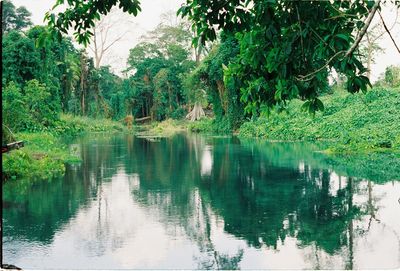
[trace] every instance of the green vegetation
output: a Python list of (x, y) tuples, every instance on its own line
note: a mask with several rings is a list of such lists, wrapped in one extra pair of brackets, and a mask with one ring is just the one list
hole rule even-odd
[(19, 150), (16, 150), (6, 154), (3, 154), (3, 175), (5, 179), (28, 178), (33, 180), (36, 179), (47, 179), (51, 177), (63, 174), (65, 170), (64, 162), (78, 160), (79, 158), (72, 155), (66, 145), (62, 144), (57, 137), (50, 133), (42, 132), (37, 133), (20, 133), (16, 135), (19, 139), (24, 140), (25, 147)]
[(120, 131), (125, 131), (128, 129), (120, 122), (113, 121), (109, 119), (100, 118), (96, 119), (87, 117), (83, 117), (75, 116), (67, 114), (62, 114), (59, 121), (55, 127), (53, 131), (57, 134), (63, 135), (74, 136), (78, 135), (82, 133), (99, 132), (103, 132), (110, 133)]
[(154, 138), (155, 137), (169, 137), (177, 133), (182, 132), (187, 130), (187, 124), (188, 122), (184, 120), (180, 120), (168, 119), (167, 120), (160, 122), (153, 122), (149, 124), (141, 126), (139, 131), (136, 134), (137, 136), (142, 137)]
[[(195, 66), (195, 61), (191, 60), (192, 49), (191, 45), (192, 35), (184, 21), (172, 26), (160, 24), (157, 28), (141, 38), (141, 42), (131, 49), (124, 78), (118, 76), (111, 71), (109, 66), (95, 67), (93, 59), (87, 56), (86, 50), (75, 49), (70, 38), (65, 36), (56, 36), (48, 27), (36, 26), (27, 29), (30, 24), (26, 21), (23, 28), (10, 22), (4, 31), (3, 44), (3, 70), (2, 87), (7, 91), (1, 96), (6, 107), (3, 109), (4, 123), (14, 131), (41, 131), (55, 127), (61, 113), (96, 118), (106, 118), (119, 121), (130, 115), (136, 118), (151, 116), (152, 120), (161, 121), (168, 118), (179, 119), (184, 117), (188, 110), (188, 95), (183, 86), (183, 81), (186, 76)], [(16, 8), (6, 0), (8, 9), (4, 13), (4, 20), (15, 22), (11, 16)], [(29, 21), (29, 17), (22, 17)]]
[(177, 26), (171, 26), (159, 25), (155, 30), (148, 33), (142, 40), (147, 40), (140, 43), (130, 50), (129, 57), (127, 61), (127, 71), (135, 71), (133, 75), (128, 79), (129, 85), (129, 92), (125, 95), (126, 115), (130, 114), (137, 118), (151, 116), (152, 120), (161, 121), (167, 118), (179, 119), (184, 117), (187, 110), (185, 106), (188, 100), (184, 89), (182, 83), (183, 78), (194, 68), (195, 62), (190, 59), (190, 45), (192, 36), (183, 23), (179, 23)]
[(3, 175), (5, 179), (26, 178), (34, 180), (39, 179), (48, 179), (52, 177), (64, 174), (65, 168), (64, 164), (67, 162), (80, 162), (81, 158), (77, 154), (75, 149), (68, 148), (62, 137), (68, 137), (80, 135), (84, 133), (90, 133), (99, 132), (110, 133), (118, 131), (126, 131), (126, 129), (122, 124), (106, 119), (95, 119), (66, 115), (63, 114), (52, 129), (46, 131), (30, 132), (19, 132), (13, 136), (19, 140), (23, 140), (25, 145), (22, 149), (16, 150), (9, 153), (3, 154)]
[(331, 142), (322, 141), (312, 142), (273, 142), (251, 138), (240, 138), (240, 144), (249, 150), (256, 150), (259, 155), (269, 161), (273, 166), (281, 166), (291, 168), (298, 168), (300, 160), (313, 167), (321, 169), (332, 170), (340, 175), (357, 177), (357, 178), (370, 180), (379, 183), (384, 183), (388, 181), (398, 180), (400, 169), (400, 152), (376, 152), (354, 153), (334, 153), (326, 154), (323, 150), (331, 146)]
[(287, 110), (282, 112), (272, 111), (269, 116), (263, 116), (254, 121), (250, 121), (243, 124), (238, 132), (241, 137), (258, 137), (273, 140), (287, 140), (291, 141), (306, 140), (327, 140), (334, 141), (330, 149), (334, 152), (354, 152), (400, 150), (400, 97), (399, 89), (388, 90), (380, 88), (376, 88), (364, 94), (347, 94), (340, 91), (332, 95), (325, 95), (322, 99), (325, 105), (325, 109), (322, 113), (318, 113), (313, 116), (301, 110), (301, 101), (295, 100), (289, 103)]
[[(367, 70), (360, 61), (360, 55), (356, 49), (372, 18), (380, 7), (380, 1), (359, 1), (352, 3), (345, 1), (323, 1), (317, 2), (291, 1), (225, 1), (187, 0), (177, 12), (193, 21), (192, 28), (196, 35), (193, 41), (194, 45), (203, 44), (217, 39), (215, 24), (227, 35), (237, 38), (240, 51), (224, 72), (227, 81), (234, 81), (237, 90), (241, 91), (240, 99), (247, 114), (258, 115), (261, 106), (273, 107), (300, 96), (307, 100), (304, 105), (311, 112), (324, 109), (322, 103), (317, 97), (327, 86), (328, 69), (333, 68), (348, 77), (347, 88), (350, 93), (366, 90), (369, 80), (364, 74)], [(135, 16), (140, 10), (140, 1), (131, 1), (108, 0), (97, 3), (69, 2), (66, 10), (57, 14), (49, 12), (46, 16), (50, 28), (60, 35), (67, 32), (74, 22), (77, 41), (86, 44), (92, 34), (89, 29), (101, 15), (106, 14), (116, 5)], [(65, 2), (57, 1), (56, 6)], [(353, 29), (357, 29), (360, 35)]]
[[(237, 40), (231, 36), (221, 35), (221, 43), (213, 47), (208, 55), (194, 71), (187, 76), (186, 87), (191, 90), (199, 92), (204, 91), (207, 100), (212, 106), (216, 121), (215, 130), (217, 132), (231, 131), (237, 128), (243, 119), (244, 113), (243, 106), (240, 101), (240, 90), (233, 80), (224, 83), (224, 74), (223, 67), (226, 67), (237, 55), (239, 51)], [(197, 101), (201, 100), (199, 97)]]
[[(326, 95), (321, 98), (325, 105), (325, 110), (314, 115), (304, 112), (301, 108), (302, 101), (298, 100), (291, 101), (285, 110), (274, 110), (262, 113), (260, 117), (254, 120), (245, 121), (236, 132), (240, 138), (259, 138), (271, 141), (326, 141), (330, 144), (326, 147), (328, 152), (339, 153), (388, 152), (400, 152), (400, 146), (400, 96), (400, 89), (392, 89), (376, 88), (364, 94), (348, 94), (343, 91), (338, 91), (331, 95)], [(222, 123), (210, 118), (203, 118), (202, 120), (188, 124), (189, 131), (211, 134), (225, 134), (230, 132)]]
[[(322, 2), (314, 3), (290, 1), (261, 1), (249, 6), (249, 1), (229, 1), (224, 5), (209, 5), (204, 0), (189, 0), (178, 10), (181, 15), (192, 20), (192, 30), (188, 21), (180, 20), (173, 24), (162, 24), (142, 37), (140, 42), (130, 50), (124, 78), (114, 74), (108, 66), (101, 66), (86, 54), (86, 50), (78, 50), (65, 34), (71, 22), (78, 22), (75, 35), (81, 43), (89, 42), (90, 33), (88, 29), (96, 25), (96, 21), (118, 3), (125, 10), (135, 15), (140, 11), (139, 2), (107, 0), (107, 4), (71, 2), (63, 13), (45, 15), (50, 26), (31, 26), (30, 13), (23, 7), (16, 8), (10, 1), (4, 1), (3, 24), (3, 62), (2, 95), (3, 131), (12, 130), (18, 140), (26, 138), (27, 148), (6, 156), (4, 167), (7, 176), (24, 176), (35, 173), (28, 166), (40, 168), (41, 157), (64, 162), (70, 158), (60, 143), (43, 147), (44, 141), (32, 140), (35, 136), (54, 137), (49, 141), (56, 142), (60, 136), (74, 136), (83, 132), (107, 132), (124, 130), (122, 122), (131, 128), (131, 120), (149, 118), (152, 124), (143, 126), (139, 136), (170, 135), (187, 127), (190, 131), (217, 134), (238, 134), (242, 137), (257, 137), (272, 140), (326, 140), (335, 142), (328, 150), (335, 152), (398, 151), (400, 147), (399, 129), (399, 67), (390, 66), (373, 89), (365, 94), (350, 95), (333, 89), (346, 89), (350, 92), (366, 91), (369, 81), (359, 53), (354, 29), (363, 30), (365, 18), (374, 14), (379, 3), (360, 1), (350, 5), (347, 1)], [(203, 116), (203, 107), (210, 118), (203, 118), (195, 123), (182, 120), (191, 109), (195, 116)], [(327, 78), (331, 70), (338, 72), (337, 87), (329, 86)], [(222, 30), (218, 36), (211, 25), (218, 25)], [(2, 144), (9, 142), (11, 138), (3, 136)], [(54, 166), (56, 173), (62, 166)]]
[(374, 16), (375, 12), (379, 5), (379, 1), (375, 3), (371, 1), (358, 1), (351, 4), (345, 1), (321, 1), (317, 2), (301, 1), (227, 1), (222, 4), (215, 0), (212, 4), (204, 0), (189, 0), (180, 8), (179, 13), (190, 18), (198, 35), (194, 43), (217, 39), (215, 24), (227, 34), (236, 38), (240, 51), (224, 70), (225, 83), (234, 82), (236, 89), (240, 90), (240, 100), (243, 104), (245, 112), (251, 116), (258, 116), (262, 107), (271, 108), (285, 104), (286, 101), (300, 97), (307, 101), (304, 104), (308, 111), (313, 112), (324, 109), (318, 97), (328, 86), (327, 78), (329, 69), (334, 69), (347, 77), (348, 81), (346, 87), (349, 92), (353, 93), (366, 90), (369, 80), (364, 74), (366, 70), (360, 60), (360, 54), (355, 50), (358, 46), (355, 28), (360, 32), (369, 25), (362, 22), (369, 16)]
[(381, 77), (376, 83), (377, 86), (388, 87), (400, 87), (400, 67), (398, 66), (388, 66), (385, 71)]
[[(122, 78), (112, 73), (109, 66), (95, 67), (93, 59), (88, 57), (85, 51), (76, 49), (69, 37), (62, 36), (56, 37), (48, 27), (38, 26), (31, 26), (29, 14), (24, 7), (17, 8), (9, 1), (5, 1), (3, 13), (3, 48), (2, 109), (3, 132), (2, 145), (17, 140), (24, 140), (26, 145), (23, 149), (3, 155), (3, 169), (5, 178), (25, 177), (34, 178), (38, 177), (45, 178), (62, 173), (64, 169), (64, 162), (75, 159), (59, 138), (63, 136), (74, 136), (86, 132), (109, 132), (125, 130), (122, 121), (131, 126), (126, 120), (126, 116), (137, 118), (150, 116), (154, 120), (160, 121), (169, 118), (180, 119), (186, 114), (186, 96), (182, 84), (183, 77), (194, 67), (194, 61), (190, 60), (190, 52), (191, 33), (181, 24), (174, 26), (161, 25), (144, 38), (147, 42), (143, 42), (132, 49), (128, 62), (127, 72), (135, 71), (130, 77)], [(162, 123), (156, 131), (169, 130)]]

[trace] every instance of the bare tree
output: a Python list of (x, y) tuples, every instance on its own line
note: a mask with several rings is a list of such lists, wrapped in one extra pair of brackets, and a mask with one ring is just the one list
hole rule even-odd
[[(374, 62), (374, 59), (377, 53), (385, 51), (379, 44), (379, 42), (387, 31), (385, 29), (382, 21), (378, 21), (365, 33), (365, 39), (363, 39), (361, 48), (364, 52), (367, 65), (367, 76), (370, 80), (371, 76), (371, 67)], [(393, 30), (396, 25), (399, 25), (398, 19), (399, 17), (399, 11), (396, 7), (396, 13), (395, 18), (393, 22), (388, 29), (389, 31)]]
[(96, 24), (92, 29), (93, 35), (90, 41), (89, 48), (93, 53), (95, 62), (95, 68), (99, 68), (103, 60), (105, 55), (110, 52), (110, 48), (123, 39), (130, 31), (128, 30), (124, 30), (124, 26), (126, 26), (126, 22), (131, 23), (133, 22), (128, 19), (122, 17), (127, 15), (124, 15), (120, 9), (112, 9), (108, 15), (102, 17)]
[(181, 24), (187, 24), (188, 22), (188, 21), (176, 15), (176, 12), (173, 10), (169, 10), (160, 15), (161, 24), (168, 26), (173, 27), (177, 26)]

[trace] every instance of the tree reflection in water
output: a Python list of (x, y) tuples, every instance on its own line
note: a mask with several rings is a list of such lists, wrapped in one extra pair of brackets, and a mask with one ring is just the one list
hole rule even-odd
[[(277, 251), (289, 240), (296, 240), (296, 245), (302, 252), (309, 268), (354, 268), (356, 244), (376, 225), (383, 227), (378, 215), (380, 198), (374, 195), (373, 186), (374, 180), (343, 176), (336, 173), (334, 168), (322, 154), (313, 152), (317, 147), (300, 144), (278, 144), (260, 145), (254, 142), (242, 142), (236, 138), (216, 138), (185, 134), (153, 142), (127, 135), (119, 137), (89, 139), (78, 144), (83, 160), (82, 165), (69, 167), (64, 180), (56, 180), (50, 183), (38, 183), (22, 190), (12, 185), (5, 187), (4, 199), (24, 208), (5, 208), (5, 238), (22, 237), (50, 244), (56, 232), (83, 208), (97, 208), (94, 214), (86, 213), (91, 219), (88, 236), (82, 236), (87, 250), (92, 250), (101, 255), (105, 254), (108, 246), (112, 245), (115, 250), (124, 246), (135, 233), (136, 226), (125, 220), (126, 226), (116, 225), (115, 197), (120, 197), (118, 205), (127, 216), (132, 218), (133, 205), (141, 206), (148, 216), (156, 218), (164, 227), (169, 236), (176, 236), (182, 233), (195, 244), (199, 251), (193, 258), (199, 269), (239, 269), (246, 254), (246, 247), (239, 246), (228, 250), (216, 245), (213, 231), (221, 230), (236, 240), (244, 240), (249, 248)], [(124, 194), (110, 195), (118, 189), (130, 195), (125, 198)], [(43, 225), (32, 230), (32, 225)], [(346, 166), (335, 164), (342, 170)], [(126, 179), (128, 186), (121, 186)]]

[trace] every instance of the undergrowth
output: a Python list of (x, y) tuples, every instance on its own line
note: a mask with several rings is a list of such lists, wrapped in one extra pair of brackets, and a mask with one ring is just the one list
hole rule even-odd
[(326, 109), (313, 115), (301, 111), (302, 100), (295, 100), (289, 103), (286, 111), (280, 112), (272, 111), (269, 116), (262, 116), (254, 121), (245, 122), (239, 129), (239, 136), (243, 138), (255, 137), (273, 140), (296, 141), (304, 141), (327, 140), (333, 142), (327, 151), (338, 153), (381, 151), (400, 151), (400, 89), (390, 89), (376, 88), (364, 94), (350, 94), (340, 91), (332, 95), (322, 97)]
[(173, 135), (178, 132), (186, 131), (187, 121), (185, 120), (168, 119), (161, 122), (153, 122), (149, 124), (143, 125), (142, 125), (136, 129), (140, 129), (142, 130), (135, 133), (135, 134), (139, 136), (150, 137), (168, 137)]
[(85, 133), (100, 132), (105, 132), (110, 133), (127, 129), (120, 123), (105, 119), (94, 119), (69, 115), (61, 115), (60, 119), (56, 122), (53, 128), (35, 132), (22, 132), (14, 134), (15, 140), (24, 140), (24, 147), (18, 150), (14, 150), (8, 153), (3, 154), (3, 178), (7, 180), (11, 180), (19, 178), (38, 179), (48, 179), (55, 176), (62, 175), (65, 171), (64, 163), (68, 162), (79, 162), (80, 158), (74, 152), (74, 150), (68, 148), (61, 138), (75, 136)]

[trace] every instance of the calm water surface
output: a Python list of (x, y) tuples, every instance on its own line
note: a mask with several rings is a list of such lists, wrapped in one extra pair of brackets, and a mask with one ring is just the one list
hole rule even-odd
[(98, 135), (80, 139), (70, 145), (71, 151), (79, 152), (84, 162), (68, 166), (64, 178), (29, 184), (23, 180), (3, 186), (3, 261), (26, 269), (272, 269), (288, 268), (293, 269), (368, 269), (399, 268), (400, 261), (400, 172), (398, 177), (359, 164), (360, 159), (328, 157), (318, 151), (323, 147), (301, 143), (271, 143), (233, 138), (221, 138), (182, 134), (166, 139), (145, 139), (128, 135), (106, 136)]

